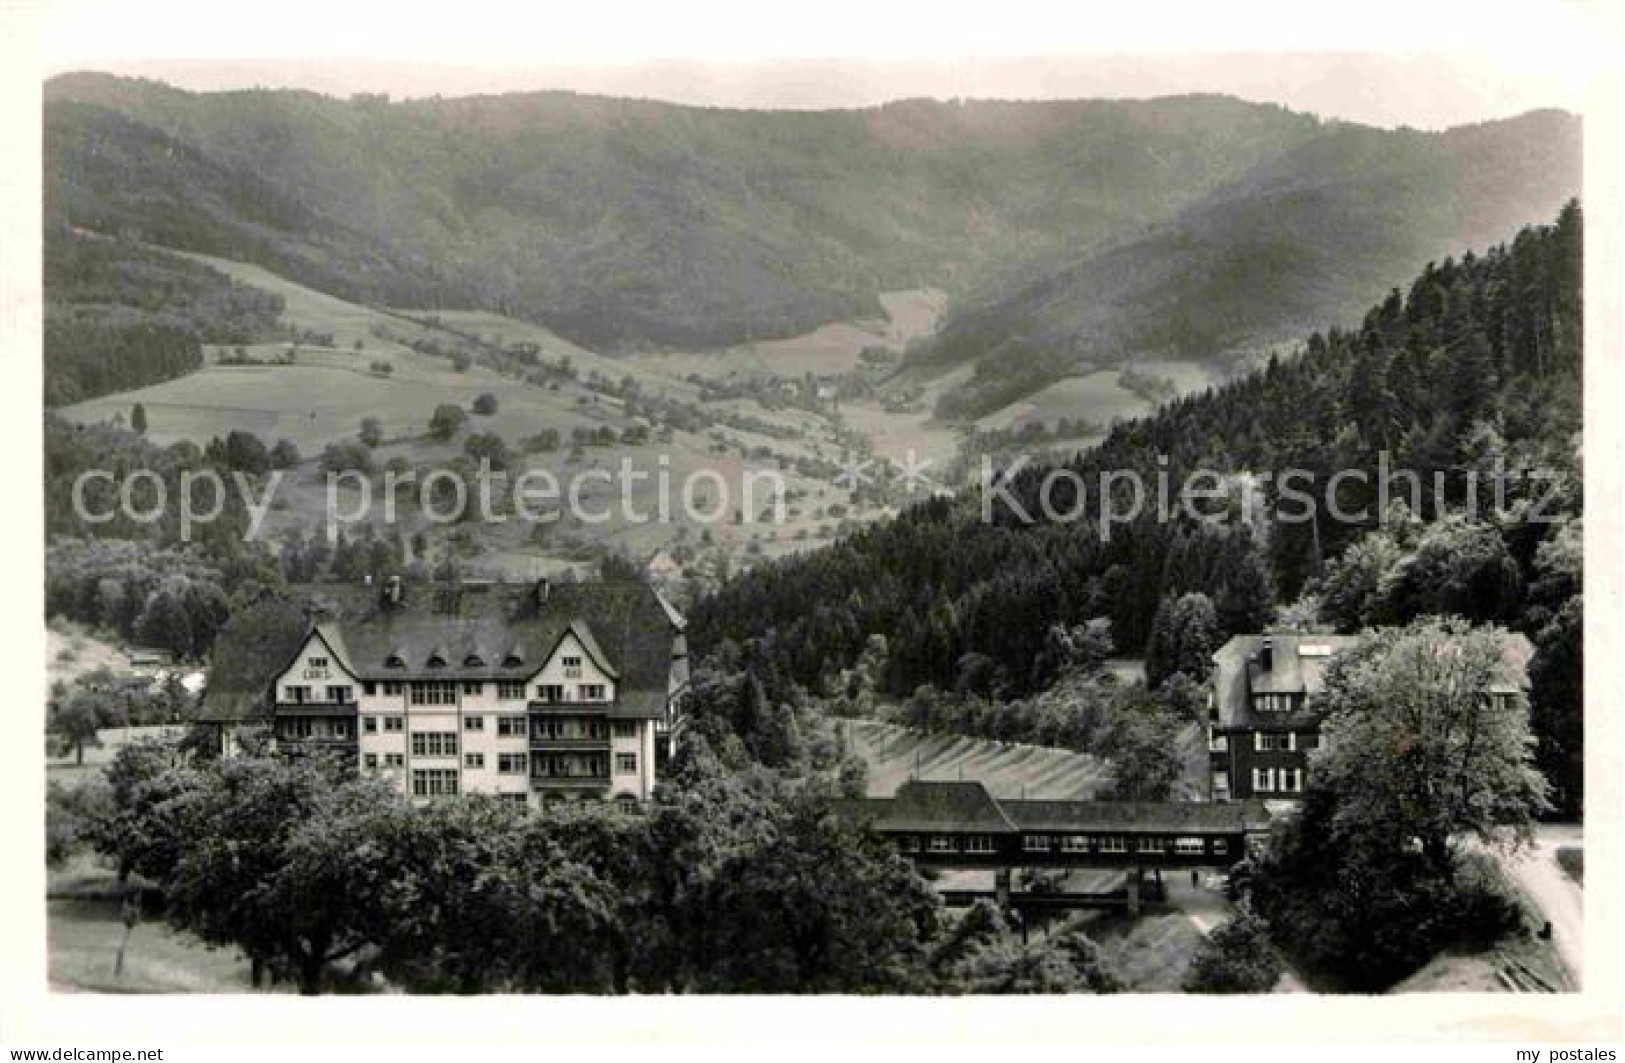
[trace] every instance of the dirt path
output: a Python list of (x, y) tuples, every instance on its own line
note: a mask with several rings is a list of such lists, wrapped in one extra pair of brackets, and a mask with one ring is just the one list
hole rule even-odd
[(1552, 942), (1559, 957), (1567, 968), (1576, 986), (1583, 985), (1584, 902), (1582, 889), (1563, 872), (1555, 856), (1559, 847), (1583, 845), (1582, 829), (1579, 825), (1542, 825), (1536, 831), (1536, 840), (1531, 848), (1513, 856), (1497, 856), (1506, 872), (1553, 927)]

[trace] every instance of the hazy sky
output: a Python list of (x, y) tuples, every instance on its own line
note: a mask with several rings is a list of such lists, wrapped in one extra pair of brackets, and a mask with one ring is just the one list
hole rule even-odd
[(961, 7), (947, 1), (826, 0), (798, 6), (701, 0), (553, 4), (476, 0), (419, 8), (305, 0), (283, 0), (250, 16), (241, 6), (196, 0), (44, 0), (39, 30), (42, 73), (87, 67), (152, 77), (190, 88), (301, 87), (334, 94), (383, 91), (398, 97), (554, 88), (739, 107), (853, 107), (909, 96), (1030, 98), (1139, 97), (1194, 92), (1219, 92), (1376, 125), (1436, 128), (1552, 106), (1584, 111), (1592, 74), (1618, 44), (1615, 4), (1603, 0), (1523, 0), (1504, 4), (1369, 0), (1355, 6), (1270, 1), (1193, 4), (1152, 0), (1104, 5), (1011, 0)]

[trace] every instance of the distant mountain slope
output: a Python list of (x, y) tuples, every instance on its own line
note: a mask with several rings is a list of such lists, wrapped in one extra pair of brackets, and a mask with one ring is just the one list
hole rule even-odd
[[(1454, 246), (1460, 227), (1410, 217), (1419, 205), (1394, 187), (1448, 188), (1501, 235), (1552, 210), (1579, 186), (1569, 147), (1577, 121), (1559, 116), (1489, 125), (1458, 152), (1433, 149), (1452, 136), (1327, 127), (1312, 117), (1216, 96), (1142, 101), (900, 103), (854, 112), (747, 112), (550, 93), (394, 102), (276, 90), (196, 94), (155, 83), (88, 74), (61, 76), (46, 85), (46, 205), (78, 225), (135, 228), (154, 241), (261, 263), (303, 282), (352, 298), (406, 305), (481, 306), (537, 321), (599, 350), (719, 346), (798, 333), (832, 321), (878, 312), (878, 291), (936, 285), (960, 296), (957, 324), (930, 358), (974, 359), (1023, 334), (1037, 339), (1021, 348), (1095, 349), (1118, 330), (1106, 320), (1128, 314), (1127, 336), (1148, 349), (1161, 348), (1167, 307), (1222, 293), (1213, 313), (1230, 329), (1322, 319), (1327, 298), (1297, 292), (1341, 292), (1343, 276), (1392, 276), (1396, 258), (1441, 255)], [(1561, 165), (1532, 167), (1528, 195), (1508, 196), (1500, 176), (1515, 160), (1555, 156)], [(1360, 178), (1345, 195), (1330, 179), (1351, 161), (1392, 176)], [(1294, 180), (1304, 184), (1293, 210), (1277, 209)], [(1346, 248), (1335, 256), (1311, 249), (1317, 239)], [(1293, 293), (1273, 298), (1267, 291), (1289, 276)]]
[(1553, 215), (1580, 187), (1579, 119), (1550, 111), (1434, 134), (1335, 125), (1298, 148), (1269, 159), (1137, 239), (1106, 249), (1030, 261), (1021, 284), (958, 300), (935, 337), (913, 353), (916, 363), (954, 365), (986, 358), (987, 372), (946, 398), (939, 409), (947, 416), (977, 416), (1008, 402), (1012, 364), (1025, 367), (1034, 387), (1069, 372), (1076, 363), (1113, 364), (1132, 358), (1202, 359), (1281, 342), (1329, 320), (1348, 324), (1396, 278), (1417, 272), (1426, 262), (1507, 238), (1524, 224)]

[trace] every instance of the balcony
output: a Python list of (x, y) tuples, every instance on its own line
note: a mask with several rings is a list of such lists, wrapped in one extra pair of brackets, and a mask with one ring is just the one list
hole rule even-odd
[(566, 774), (534, 774), (530, 776), (531, 787), (536, 790), (565, 790), (575, 788), (587, 789), (606, 788), (610, 785), (610, 777), (607, 773), (600, 775), (578, 774), (574, 775)]
[(551, 715), (564, 714), (605, 716), (614, 706), (614, 701), (541, 701), (533, 700), (528, 703), (528, 710), (533, 713)]
[(578, 751), (607, 753), (610, 748), (610, 737), (606, 734), (598, 737), (576, 736), (553, 737), (532, 731), (529, 742), (531, 750), (554, 752)]
[(353, 718), (357, 715), (358, 705), (357, 701), (337, 702), (286, 702), (280, 701), (275, 703), (274, 712), (278, 717), (330, 717)]

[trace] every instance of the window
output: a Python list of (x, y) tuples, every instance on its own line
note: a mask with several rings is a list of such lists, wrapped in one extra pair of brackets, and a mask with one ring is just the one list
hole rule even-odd
[(914, 835), (901, 835), (898, 840), (898, 844), (901, 851), (908, 853), (919, 852), (919, 838)]
[(499, 700), (506, 701), (522, 701), (525, 697), (525, 683), (521, 681), (502, 681), (497, 684), (497, 695)]
[(327, 668), (329, 664), (328, 658), (324, 657), (313, 656), (308, 658), (308, 666), (313, 669), (318, 669)]
[(633, 774), (637, 772), (637, 755), (633, 753), (618, 753), (615, 758), (617, 772), (621, 774)]
[(457, 684), (451, 682), (435, 681), (423, 681), (410, 684), (410, 703), (416, 705), (451, 705), (457, 702)]
[(302, 717), (293, 717), (279, 721), (278, 732), (283, 737), (293, 739), (310, 738), (313, 732), (313, 723), (311, 719)]
[(1089, 852), (1089, 838), (1085, 835), (1067, 835), (1063, 841), (1063, 851), (1071, 853), (1078, 853)]
[(327, 689), (327, 701), (334, 703), (346, 704), (353, 701), (353, 688), (348, 685), (329, 685)]
[(1175, 852), (1183, 854), (1202, 854), (1205, 849), (1204, 839), (1200, 837), (1187, 836), (1177, 838), (1175, 842)]
[(416, 732), (411, 735), (411, 752), (414, 757), (455, 757), (458, 752), (458, 735), (454, 732)]
[(476, 697), (481, 695), (483, 688), (483, 684), (478, 682), (464, 682), (462, 685), (462, 693), (466, 696), (471, 696)]
[(397, 697), (401, 695), (403, 691), (403, 683), (400, 681), (385, 681), (382, 685), (382, 691), (384, 696)]
[(389, 668), (401, 668), (405, 667), (405, 661), (398, 653), (392, 653), (385, 659), (385, 666)]
[(522, 805), (528, 805), (528, 794), (522, 793), (502, 793), (498, 795), (500, 800), (510, 803)]
[(1255, 751), (1264, 752), (1297, 751), (1296, 734), (1291, 732), (1278, 734), (1270, 733), (1255, 732), (1254, 739), (1254, 745)]
[(526, 720), (525, 716), (509, 715), (497, 717), (497, 733), (499, 737), (524, 737), (526, 733)]
[(638, 737), (638, 724), (634, 721), (616, 720), (612, 725), (614, 737), (620, 739), (634, 739)]
[(485, 667), (485, 662), (483, 658), (477, 654), (468, 654), (464, 660), (464, 666), (470, 668), (481, 668)]
[(944, 853), (955, 852), (958, 848), (957, 839), (950, 835), (935, 835), (930, 838), (929, 845), (929, 851), (935, 853)]
[(430, 797), (441, 796), (455, 796), (459, 791), (459, 777), (456, 769), (414, 769), (412, 773), (412, 792), (414, 796)]
[(1292, 793), (1302, 793), (1302, 769), (1296, 768), (1279, 770), (1279, 788), (1281, 792)]
[(562, 662), (565, 678), (580, 678), (582, 674), (582, 657), (567, 655), (562, 658)]
[(302, 685), (290, 685), (285, 688), (285, 697), (287, 701), (296, 704), (303, 704), (309, 702), (311, 687)]
[(1120, 836), (1106, 836), (1101, 839), (1100, 851), (1107, 853), (1123, 853), (1127, 852), (1126, 840)]
[(1273, 792), (1275, 788), (1275, 769), (1265, 769), (1253, 768), (1253, 791), (1258, 792)]
[(631, 814), (637, 811), (639, 802), (636, 797), (629, 795), (623, 795), (616, 798), (616, 803), (618, 810), (624, 814)]
[(1221, 733), (1215, 733), (1210, 727), (1209, 732), (1208, 748), (1210, 752), (1227, 752), (1228, 748), (1228, 741), (1226, 736)]
[(479, 715), (473, 715), (464, 717), (464, 730), (472, 732), (482, 732), (484, 729), (484, 717)]
[(400, 732), (404, 730), (404, 718), (397, 715), (393, 715), (383, 717), (384, 732)]
[(1228, 772), (1222, 771), (1218, 771), (1213, 773), (1213, 790), (1216, 798), (1221, 798), (1228, 797), (1229, 787)]
[(556, 703), (564, 701), (564, 686), (555, 684), (545, 684), (537, 686), (537, 700), (546, 703)]
[(966, 839), (966, 853), (988, 854), (994, 852), (993, 838), (988, 835), (972, 835)]
[(378, 721), (376, 717), (371, 716), (367, 716), (362, 718), (363, 729), (365, 734), (376, 734), (378, 730)]
[(400, 768), (404, 767), (404, 754), (396, 753), (388, 753), (384, 755), (384, 766), (387, 768)]
[(584, 684), (579, 687), (580, 697), (582, 701), (604, 701), (606, 688), (604, 684)]
[(524, 753), (498, 753), (498, 771), (502, 774), (512, 774), (525, 775), (528, 770), (528, 755)]
[(1225, 839), (1219, 838), (1212, 841), (1212, 850), (1214, 855), (1227, 855), (1229, 848), (1229, 842)]
[(484, 753), (464, 753), (464, 767), (468, 769), (484, 769)]
[(368, 753), (363, 758), (364, 766), (369, 769), (376, 769), (378, 766), (378, 758), (376, 754)]
[(1048, 852), (1050, 848), (1050, 837), (1043, 835), (1026, 835), (1023, 840), (1023, 850), (1027, 852)]
[(362, 684), (363, 693), (368, 696), (372, 696), (376, 694), (376, 690), (377, 684), (373, 681), (364, 681)]
[(1139, 840), (1138, 847), (1138, 851), (1142, 853), (1163, 853), (1165, 846), (1164, 840), (1160, 838), (1144, 837)]

